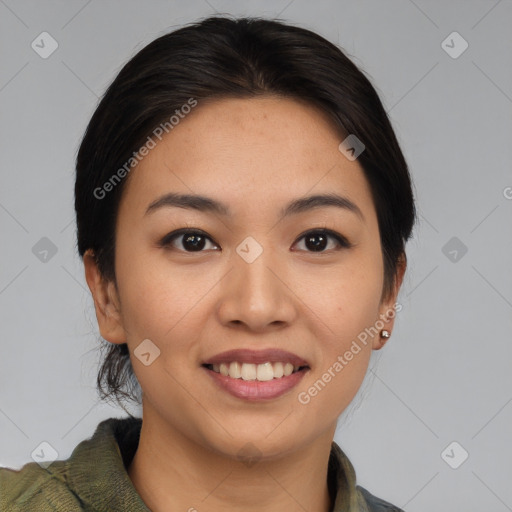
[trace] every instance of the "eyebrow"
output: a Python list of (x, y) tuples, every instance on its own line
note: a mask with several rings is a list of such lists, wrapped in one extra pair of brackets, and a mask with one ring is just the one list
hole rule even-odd
[[(214, 199), (205, 196), (190, 194), (168, 193), (153, 201), (146, 209), (145, 215), (165, 207), (176, 207), (188, 209), (192, 209), (203, 212), (210, 212), (225, 216), (230, 216), (232, 215), (228, 206)], [(334, 193), (328, 194), (319, 194), (296, 199), (287, 204), (280, 212), (280, 219), (293, 215), (309, 211), (313, 209), (325, 207), (337, 207), (352, 212), (358, 216), (361, 220), (365, 220), (363, 213), (357, 205), (349, 199)]]

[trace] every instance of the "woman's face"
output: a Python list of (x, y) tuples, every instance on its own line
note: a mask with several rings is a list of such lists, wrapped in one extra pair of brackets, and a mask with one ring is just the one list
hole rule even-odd
[[(365, 375), (372, 348), (380, 348), (380, 336), (364, 334), (366, 328), (381, 327), (383, 315), (392, 309), (396, 295), (381, 303), (383, 265), (377, 218), (369, 187), (359, 163), (348, 159), (337, 149), (342, 139), (321, 112), (290, 99), (266, 97), (255, 99), (226, 99), (200, 104), (154, 147), (130, 174), (118, 212), (115, 262), (118, 296), (112, 299), (120, 315), (98, 316), (102, 336), (111, 342), (128, 342), (132, 364), (143, 391), (144, 417), (176, 435), (219, 453), (235, 456), (249, 441), (261, 455), (270, 457), (300, 449), (321, 436), (333, 436), (337, 419), (355, 395)], [(199, 196), (209, 199), (172, 204), (168, 194)], [(290, 376), (279, 377), (282, 362), (305, 367)], [(337, 205), (305, 198), (330, 194), (345, 198)], [(247, 363), (239, 368), (245, 378), (236, 378), (236, 363)], [(169, 234), (182, 228), (183, 232), (173, 237)]]

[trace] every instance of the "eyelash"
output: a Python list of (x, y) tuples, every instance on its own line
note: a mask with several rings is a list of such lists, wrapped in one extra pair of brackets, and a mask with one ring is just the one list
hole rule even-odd
[[(206, 238), (216, 245), (218, 246), (206, 233), (200, 230), (192, 228), (182, 228), (166, 235), (159, 243), (159, 247), (174, 250), (191, 254), (205, 252), (204, 250), (196, 251), (189, 251), (178, 249), (171, 247), (172, 242), (180, 236), (185, 234), (202, 236)], [(323, 228), (321, 229), (316, 229), (310, 230), (300, 235), (294, 243), (294, 245), (301, 240), (309, 235), (315, 234), (318, 235), (325, 235), (334, 239), (338, 242), (339, 246), (335, 251), (351, 248), (352, 244), (343, 236), (332, 230)], [(313, 254), (319, 254), (328, 253), (330, 250), (324, 250), (320, 251), (305, 251)]]

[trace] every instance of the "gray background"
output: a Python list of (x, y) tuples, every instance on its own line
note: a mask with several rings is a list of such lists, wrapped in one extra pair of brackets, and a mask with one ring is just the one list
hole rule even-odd
[[(386, 349), (372, 358), (372, 369), (359, 395), (341, 420), (335, 438), (354, 463), (360, 484), (410, 512), (458, 510), (496, 512), (512, 510), (512, 371), (512, 272), (512, 171), (512, 1), (434, 1), (420, 0), (314, 1), (297, 0), (245, 2), (225, 1), (28, 1), (0, 0), (0, 102), (1, 180), (0, 197), (1, 257), (0, 274), (0, 466), (20, 467), (43, 440), (52, 444), (63, 459), (106, 417), (126, 415), (123, 411), (98, 402), (94, 382), (98, 357), (96, 319), (75, 246), (73, 199), (74, 159), (80, 138), (101, 94), (124, 63), (149, 41), (187, 22), (217, 12), (278, 17), (316, 31), (339, 45), (364, 69), (379, 92), (399, 137), (415, 182), (419, 220), (408, 248), (409, 268), (399, 301), (404, 305)], [(444, 50), (443, 41), (455, 30), (469, 43), (467, 50), (455, 59)], [(45, 30), (60, 46), (45, 60), (30, 45)], [(470, 458), (453, 470), (440, 455), (453, 440), (460, 444), (444, 458), (457, 465), (465, 448)], [(56, 246), (57, 252), (44, 257), (34, 247), (45, 236)], [(452, 53), (462, 49), (460, 38), (447, 41)]]

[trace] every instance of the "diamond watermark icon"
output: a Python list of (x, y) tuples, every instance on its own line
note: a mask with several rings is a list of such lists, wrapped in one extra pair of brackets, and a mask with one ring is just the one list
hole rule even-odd
[(44, 31), (40, 34), (32, 41), (31, 46), (32, 48), (41, 58), (46, 59), (50, 57), (55, 51), (59, 47), (58, 43), (49, 33)]
[(256, 464), (262, 457), (262, 453), (253, 443), (247, 442), (237, 453), (237, 459), (244, 464), (249, 468)]
[(468, 42), (457, 32), (455, 31), (451, 33), (442, 41), (441, 46), (444, 51), (453, 59), (457, 59), (459, 57), (465, 52), (469, 45)]
[(352, 161), (356, 160), (361, 153), (365, 150), (365, 146), (361, 140), (354, 134), (350, 134), (339, 144), (338, 149), (348, 160)]
[(469, 453), (456, 441), (452, 441), (441, 453), (441, 458), (453, 469), (457, 469), (469, 458)]
[(42, 237), (32, 248), (32, 253), (43, 263), (47, 263), (57, 252), (57, 247), (50, 239), (46, 237)]
[(31, 454), (32, 459), (40, 465), (44, 469), (48, 468), (58, 457), (58, 452), (47, 441), (43, 441), (35, 448)]
[(138, 345), (134, 351), (134, 355), (146, 366), (150, 365), (159, 357), (161, 352), (159, 348), (149, 339), (145, 339)]
[(468, 248), (458, 237), (454, 236), (442, 247), (442, 251), (445, 256), (454, 263), (456, 263), (468, 252)]
[(259, 257), (263, 251), (263, 247), (252, 237), (248, 236), (237, 246), (236, 251), (247, 263), (251, 263), (255, 261)]

